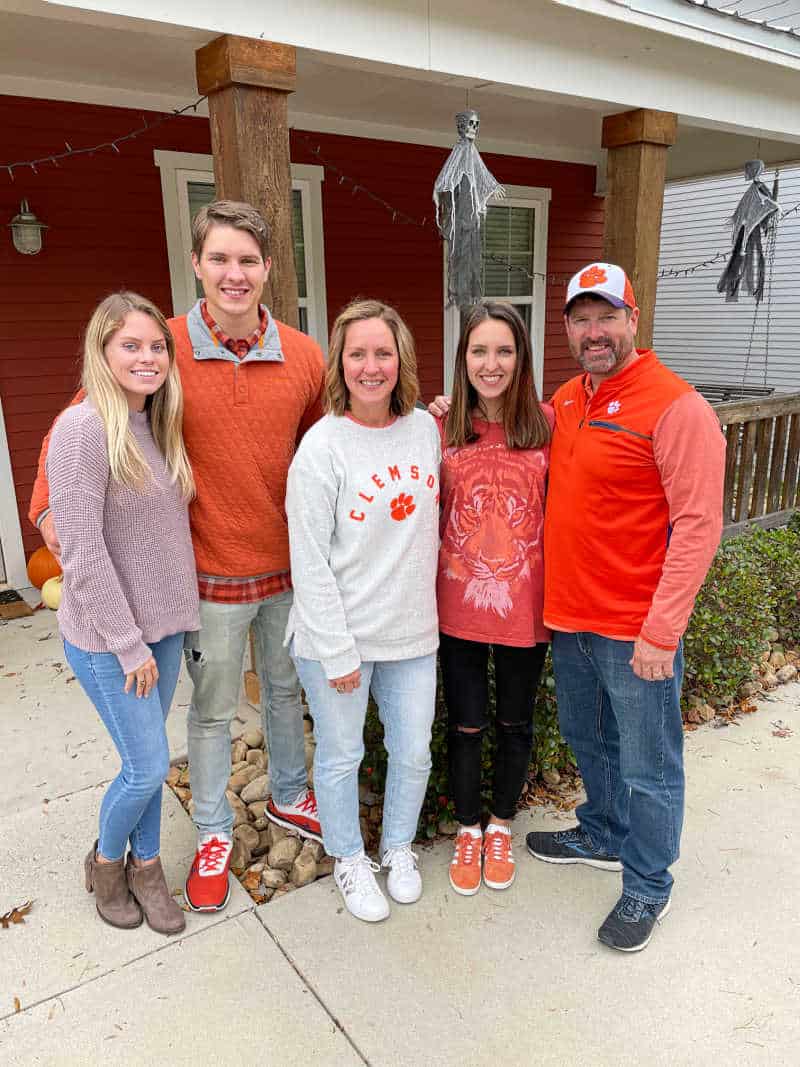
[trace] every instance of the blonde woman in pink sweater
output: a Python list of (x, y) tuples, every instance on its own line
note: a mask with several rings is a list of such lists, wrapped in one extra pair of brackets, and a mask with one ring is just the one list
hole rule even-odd
[(133, 293), (117, 293), (100, 302), (87, 327), (82, 373), (86, 399), (63, 412), (53, 428), (47, 459), (51, 509), (60, 542), (64, 581), (58, 618), (67, 660), (107, 727), (123, 764), (102, 800), (98, 838), (85, 860), (86, 888), (95, 894), (97, 911), (108, 924), (121, 928), (137, 927), (146, 918), (151, 928), (169, 935), (185, 928), (184, 915), (168, 891), (160, 861), (161, 789), (170, 762), (165, 723), (179, 674), (185, 631), (199, 628), (197, 580), (188, 522), (188, 503), (195, 486), (182, 441), (182, 396), (172, 337), (162, 313), (149, 301)]

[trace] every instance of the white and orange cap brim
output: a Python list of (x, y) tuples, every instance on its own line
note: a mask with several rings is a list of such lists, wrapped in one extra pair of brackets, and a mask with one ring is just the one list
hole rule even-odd
[(565, 312), (576, 296), (595, 295), (603, 298), (617, 308), (628, 307), (632, 309), (637, 306), (632, 286), (624, 270), (617, 265), (601, 262), (595, 262), (584, 267), (573, 276), (568, 284), (565, 308)]

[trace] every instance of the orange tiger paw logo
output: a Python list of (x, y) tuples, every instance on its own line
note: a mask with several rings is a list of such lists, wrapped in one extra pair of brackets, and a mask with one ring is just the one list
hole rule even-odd
[(581, 288), (589, 288), (608, 281), (607, 271), (595, 265), (582, 273), (580, 277), (579, 282)]
[(402, 521), (415, 511), (416, 506), (413, 502), (414, 499), (412, 495), (408, 495), (404, 493), (401, 493), (395, 498), (390, 501), (391, 517), (397, 521)]

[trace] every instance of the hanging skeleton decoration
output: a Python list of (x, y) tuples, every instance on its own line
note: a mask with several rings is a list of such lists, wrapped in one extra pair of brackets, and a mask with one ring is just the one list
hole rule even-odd
[(740, 286), (744, 283), (744, 290), (754, 297), (756, 304), (760, 303), (764, 293), (765, 271), (765, 261), (762, 238), (773, 227), (777, 225), (779, 208), (777, 173), (771, 191), (759, 178), (765, 168), (762, 160), (751, 160), (745, 164), (744, 173), (750, 184), (729, 221), (732, 227), (732, 249), (730, 257), (717, 286), (718, 291), (725, 294), (726, 302), (738, 302)]
[(456, 126), (459, 138), (436, 179), (433, 195), (436, 211), (437, 226), (448, 247), (448, 306), (455, 305), (462, 308), (479, 301), (482, 296), (481, 273), (482, 247), (482, 228), (489, 200), (494, 196), (504, 196), (504, 190), (484, 165), (475, 143), (481, 121), (477, 112), (470, 110), (456, 114)]

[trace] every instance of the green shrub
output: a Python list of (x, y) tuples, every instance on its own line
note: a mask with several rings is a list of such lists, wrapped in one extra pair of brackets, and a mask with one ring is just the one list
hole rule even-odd
[[(722, 542), (700, 593), (684, 639), (685, 667), (683, 702), (693, 695), (718, 707), (733, 702), (742, 683), (749, 680), (766, 647), (766, 631), (776, 626), (787, 645), (800, 644), (800, 512), (795, 512), (787, 528), (766, 531), (760, 529)], [(548, 655), (536, 700), (531, 774), (534, 778), (546, 770), (563, 770), (575, 767), (573, 755), (559, 734), (552, 663)], [(453, 808), (447, 776), (447, 718), (439, 679), (436, 714), (432, 734), (432, 770), (419, 827), (420, 837), (434, 837), (440, 821), (453, 819)], [(383, 793), (386, 765), (382, 728), (375, 707), (370, 705), (365, 733), (366, 754), (361, 775), (375, 793)], [(493, 727), (486, 734), (483, 745), (483, 803), (488, 808), (490, 802), (491, 770), (495, 746)], [(494, 679), (490, 663), (490, 711), (494, 710)]]
[(764, 648), (765, 631), (772, 621), (770, 607), (757, 550), (758, 544), (749, 534), (722, 542), (699, 595), (684, 640), (685, 674), (683, 693), (684, 702), (691, 694), (717, 706), (727, 704), (734, 698), (740, 685), (752, 677), (752, 669)]

